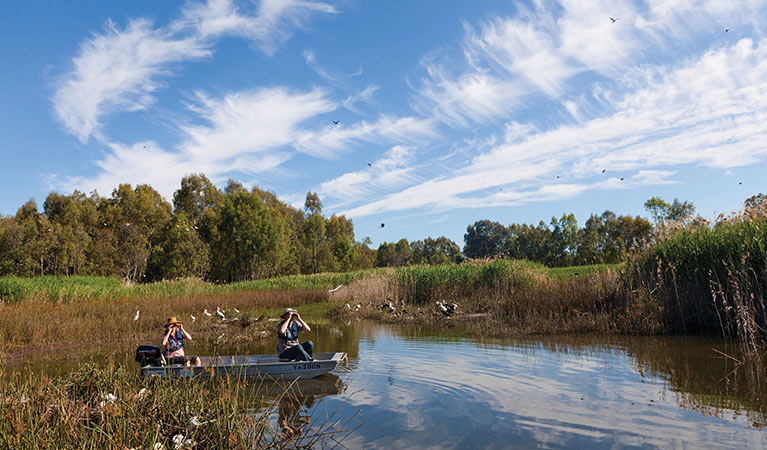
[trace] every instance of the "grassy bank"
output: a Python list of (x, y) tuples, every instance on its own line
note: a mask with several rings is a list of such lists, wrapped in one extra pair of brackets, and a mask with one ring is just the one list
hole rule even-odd
[(32, 374), (14, 376), (0, 384), (0, 447), (8, 449), (49, 449), (70, 448), (93, 449), (167, 449), (180, 448), (247, 449), (273, 447), (308, 448), (339, 440), (350, 430), (336, 424), (333, 416), (321, 418), (321, 422), (305, 424), (306, 418), (280, 412), (283, 420), (302, 420), (301, 424), (281, 423), (282, 428), (273, 426), (271, 418), (283, 405), (285, 397), (292, 395), (286, 385), (279, 397), (268, 402), (260, 395), (263, 385), (248, 381), (224, 378), (210, 382), (160, 379), (143, 379), (120, 368), (85, 365), (65, 376), (50, 379)]

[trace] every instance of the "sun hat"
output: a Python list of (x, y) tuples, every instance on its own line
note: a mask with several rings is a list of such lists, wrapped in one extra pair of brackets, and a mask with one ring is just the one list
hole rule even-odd
[(175, 316), (171, 316), (171, 317), (167, 319), (167, 324), (166, 322), (165, 328), (167, 328), (174, 324), (181, 324), (181, 323)]
[(283, 312), (280, 317), (285, 317), (288, 313), (293, 312), (297, 312), (297, 310), (290, 308), (286, 308)]

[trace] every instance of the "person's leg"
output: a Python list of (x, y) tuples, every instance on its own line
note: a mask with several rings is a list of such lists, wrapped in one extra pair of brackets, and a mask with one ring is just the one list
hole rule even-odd
[(296, 345), (289, 348), (282, 352), (279, 356), (280, 359), (286, 359), (302, 361), (311, 361), (312, 359), (311, 355), (307, 353), (303, 345)]
[(307, 360), (312, 360), (313, 358), (313, 342), (311, 341), (307, 341), (301, 344), (305, 353), (307, 354), (308, 358)]

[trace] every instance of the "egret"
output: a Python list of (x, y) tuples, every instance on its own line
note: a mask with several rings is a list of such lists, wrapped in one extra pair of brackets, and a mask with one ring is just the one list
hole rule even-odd
[(135, 315), (133, 319), (135, 321), (137, 321), (139, 318), (140, 314), (140, 310), (137, 310)]
[(207, 316), (209, 317), (213, 315), (209, 312), (208, 311), (207, 309), (204, 309), (203, 313)]
[(225, 315), (223, 313), (219, 308), (217, 305), (217, 307), (216, 314), (223, 320), (225, 319)]
[(329, 293), (333, 293), (337, 291), (344, 286), (342, 285), (338, 285), (337, 287), (332, 289), (328, 290)]
[(196, 319), (196, 317), (194, 315), (190, 314), (190, 317), (193, 323)]
[(240, 314), (240, 311), (236, 308), (233, 307), (234, 312), (238, 314)]

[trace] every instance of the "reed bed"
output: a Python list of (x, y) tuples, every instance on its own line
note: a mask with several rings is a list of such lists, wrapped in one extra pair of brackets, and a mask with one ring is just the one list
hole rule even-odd
[(261, 384), (233, 378), (221, 378), (214, 381), (195, 380), (145, 379), (128, 373), (122, 367), (83, 365), (72, 373), (51, 379), (30, 373), (14, 375), (0, 384), (0, 447), (8, 449), (52, 449), (69, 448), (92, 449), (171, 449), (194, 448), (218, 449), (303, 448), (321, 447), (327, 444), (337, 445), (351, 429), (348, 425), (352, 418), (341, 419), (328, 415), (319, 422), (290, 427), (290, 433), (283, 432), (272, 420), (282, 397), (292, 395), (288, 385), (276, 402), (265, 400), (261, 394)]
[(664, 331), (669, 333), (722, 335), (739, 340), (751, 353), (757, 351), (761, 339), (767, 332), (767, 303), (765, 296), (767, 289), (767, 216), (745, 213), (722, 219), (715, 225), (663, 230), (652, 245), (635, 254), (627, 264), (625, 279), (628, 291), (649, 293), (658, 303), (663, 312)]
[[(497, 260), (472, 262), (451, 266), (416, 266), (399, 269), (358, 280), (339, 292), (340, 296), (348, 305), (337, 304), (332, 313), (341, 319), (357, 316), (386, 322), (447, 323), (464, 322), (466, 332), (478, 335), (495, 335), (586, 332), (607, 333), (655, 334), (662, 330), (658, 307), (652, 298), (639, 295), (626, 297), (620, 273), (612, 270), (601, 271), (597, 269), (583, 275), (564, 277), (551, 277), (537, 265), (518, 261)], [(436, 302), (459, 306), (449, 319), (440, 309)]]

